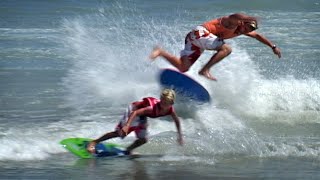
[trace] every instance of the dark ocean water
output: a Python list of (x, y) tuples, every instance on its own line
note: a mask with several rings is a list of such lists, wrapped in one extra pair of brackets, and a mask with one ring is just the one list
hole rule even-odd
[[(261, 0), (255, 1), (242, 0), (236, 1), (210, 1), (206, 0), (194, 1), (72, 1), (44, 1), (28, 0), (24, 1), (4, 0), (0, 3), (0, 140), (2, 147), (0, 151), (0, 179), (216, 179), (320, 179), (320, 158), (320, 79), (320, 38), (319, 34), (320, 22), (320, 0), (266, 1)], [(185, 34), (193, 27), (205, 21), (235, 12), (244, 12), (260, 18), (260, 27), (258, 31), (280, 47), (282, 51), (282, 58), (278, 59), (269, 48), (251, 38), (241, 37), (226, 41), (233, 47), (233, 53), (223, 61), (212, 68), (212, 72), (220, 81), (211, 82), (197, 76), (198, 69), (211, 57), (211, 52), (205, 52), (188, 73), (206, 87), (214, 101), (210, 104), (200, 106), (178, 102), (174, 105), (182, 121), (185, 146), (179, 147), (176, 142), (174, 123), (165, 118), (150, 120), (149, 143), (135, 151), (146, 156), (132, 160), (123, 158), (111, 159), (79, 160), (61, 147), (59, 141), (68, 137), (82, 137), (95, 138), (114, 128), (122, 113), (128, 103), (146, 96), (158, 96), (160, 89), (156, 78), (160, 69), (171, 66), (161, 59), (151, 63), (148, 56), (153, 47), (158, 44), (177, 55), (183, 46)], [(110, 141), (128, 146), (134, 139), (133, 135), (123, 140), (115, 139)]]

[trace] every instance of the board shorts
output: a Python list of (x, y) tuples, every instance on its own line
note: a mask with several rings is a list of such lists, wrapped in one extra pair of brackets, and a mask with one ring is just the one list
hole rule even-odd
[(223, 45), (224, 43), (223, 39), (221, 39), (209, 32), (205, 27), (201, 26), (197, 26), (197, 27), (192, 30), (192, 31), (188, 33), (185, 39), (185, 48), (180, 52), (180, 56), (188, 56), (188, 59), (193, 63), (198, 59), (205, 49), (206, 50), (215, 50)]
[[(133, 130), (135, 133), (137, 138), (147, 138), (147, 117), (145, 116), (138, 116), (132, 121), (127, 134), (131, 133)], [(132, 105), (129, 105), (124, 114), (122, 118), (116, 127), (115, 131), (120, 131), (122, 128), (126, 123), (132, 111)], [(124, 138), (126, 136), (124, 136), (120, 138)]]

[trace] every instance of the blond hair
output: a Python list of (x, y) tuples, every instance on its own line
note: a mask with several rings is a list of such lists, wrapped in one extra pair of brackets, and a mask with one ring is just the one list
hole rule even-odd
[(174, 90), (170, 89), (163, 89), (161, 93), (161, 99), (163, 99), (163, 100), (172, 104), (174, 104), (175, 98), (176, 95)]

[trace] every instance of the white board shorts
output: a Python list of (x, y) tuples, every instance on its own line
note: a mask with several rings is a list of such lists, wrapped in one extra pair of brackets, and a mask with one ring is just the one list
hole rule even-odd
[(185, 48), (180, 52), (180, 56), (188, 56), (188, 57), (192, 62), (196, 61), (203, 52), (205, 50), (215, 50), (222, 46), (224, 43), (223, 39), (221, 39), (209, 32), (205, 27), (201, 26), (196, 26), (192, 31), (188, 33), (185, 39)]
[[(131, 123), (130, 127), (129, 128), (128, 134), (132, 132), (133, 130), (135, 133), (137, 138), (147, 138), (147, 117), (143, 116), (137, 116)], [(122, 128), (126, 123), (129, 117), (132, 112), (132, 105), (130, 104), (127, 108), (122, 118), (118, 124), (116, 128), (116, 131), (120, 131)], [(122, 138), (126, 137), (124, 136), (125, 137), (120, 137)]]

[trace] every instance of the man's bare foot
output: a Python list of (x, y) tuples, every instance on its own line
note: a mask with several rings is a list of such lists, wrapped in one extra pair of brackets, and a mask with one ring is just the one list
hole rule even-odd
[(160, 47), (156, 46), (151, 53), (149, 57), (151, 60), (155, 60), (159, 55), (160, 57), (161, 51), (162, 51)]
[(207, 78), (208, 79), (215, 81), (217, 81), (217, 79), (210, 74), (209, 70), (201, 70), (200, 72), (199, 70), (199, 75), (201, 75)]

